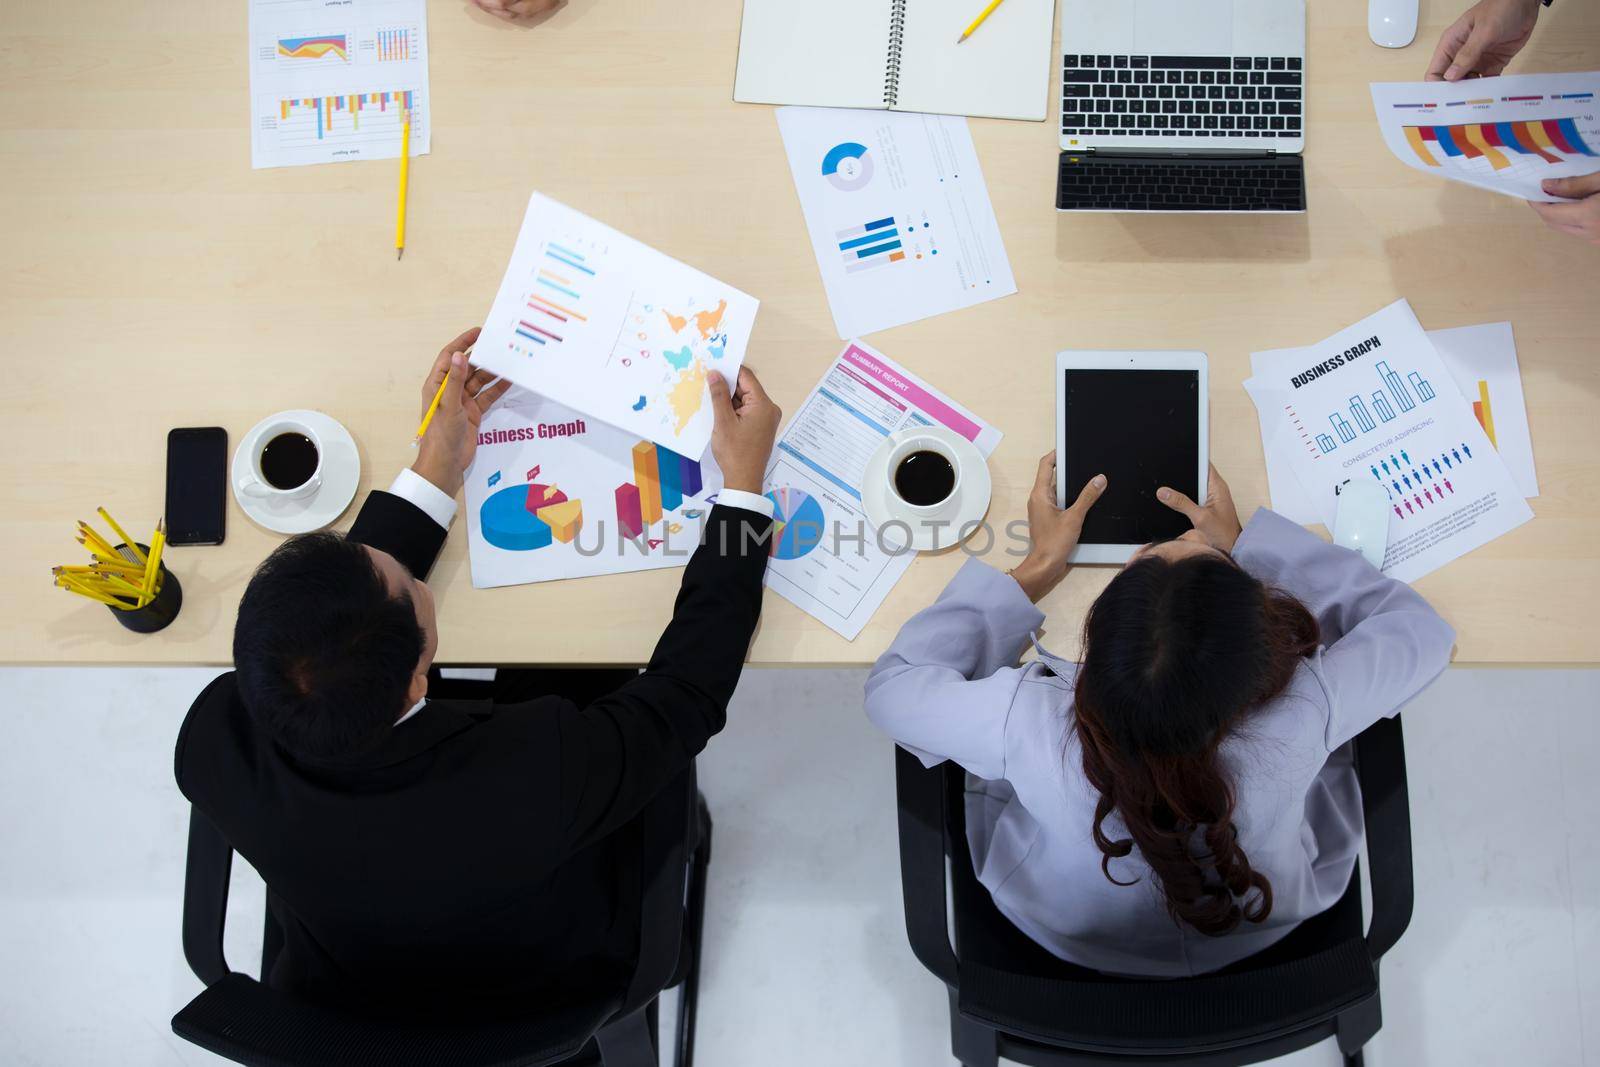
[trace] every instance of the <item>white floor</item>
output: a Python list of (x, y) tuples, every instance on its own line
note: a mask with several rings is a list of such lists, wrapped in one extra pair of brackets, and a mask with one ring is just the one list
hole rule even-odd
[[(1374, 1067), (1492, 1064), (1600, 1065), (1600, 672), (1452, 671), (1406, 712), (1418, 900), (1412, 927), (1383, 967), (1386, 1025), (1367, 1055)], [(698, 1049), (700, 1067), (818, 1065), (936, 1065), (950, 1062), (943, 988), (917, 965), (905, 943), (899, 897), (890, 747), (860, 715), (860, 672), (751, 672), (741, 687), (726, 734), (714, 740), (700, 767), (716, 823)], [(0, 1064), (158, 1064), (219, 1063), (171, 1034), (168, 1019), (199, 987), (181, 959), (178, 931), (186, 810), (171, 780), (171, 740), (189, 701), (212, 672), (169, 670), (10, 670), (0, 670), (0, 941)], [(235, 873), (228, 951), (236, 967), (254, 972), (262, 902), (260, 882), (241, 863)], [(1280, 1061), (1302, 1067), (1340, 1062), (1331, 1044)]]

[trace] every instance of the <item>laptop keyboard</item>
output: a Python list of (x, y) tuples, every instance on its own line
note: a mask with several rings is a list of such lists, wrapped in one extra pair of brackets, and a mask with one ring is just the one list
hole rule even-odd
[(1222, 57), (1068, 54), (1064, 56), (1062, 124), (1063, 136), (1182, 137), (1200, 139), (1227, 137), (1259, 138), (1265, 144), (1276, 138), (1299, 138), (1302, 134), (1303, 74), (1301, 57)]
[(1296, 212), (1305, 210), (1303, 161), (1299, 155), (1245, 158), (1208, 157), (1172, 159), (1064, 152), (1060, 157), (1057, 208), (1063, 210), (1170, 211), (1242, 212), (1251, 211)]

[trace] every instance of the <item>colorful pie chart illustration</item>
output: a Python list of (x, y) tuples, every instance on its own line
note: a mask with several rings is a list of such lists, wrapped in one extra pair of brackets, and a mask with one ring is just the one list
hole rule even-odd
[(857, 142), (845, 142), (834, 146), (826, 154), (822, 163), (822, 174), (836, 188), (842, 191), (857, 191), (870, 182), (873, 174), (873, 163), (867, 147)]
[(782, 487), (765, 494), (774, 504), (774, 520), (770, 553), (772, 558), (780, 560), (794, 560), (806, 556), (820, 543), (824, 535), (825, 515), (818, 501), (802, 490), (792, 487)]

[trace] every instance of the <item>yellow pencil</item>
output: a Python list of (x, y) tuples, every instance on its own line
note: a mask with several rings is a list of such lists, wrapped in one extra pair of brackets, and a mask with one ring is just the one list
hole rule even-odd
[(959, 37), (957, 43), (962, 43), (975, 32), (980, 25), (999, 7), (1003, 0), (991, 0)]
[(120, 556), (104, 554), (97, 549), (81, 535), (76, 540), (80, 545), (84, 545), (96, 560), (113, 564), (122, 564), (128, 561)]
[(130, 607), (109, 595), (72, 582), (69, 577), (64, 576), (57, 579), (57, 586), (78, 595), (112, 607), (125, 609)]
[(79, 531), (88, 541), (95, 550), (115, 559), (122, 558), (115, 548), (86, 523), (79, 519)]
[(407, 107), (403, 122), (396, 227), (395, 246), (397, 250), (397, 261), (404, 255), (409, 161), (409, 146), (411, 127), (411, 111)]
[(151, 549), (147, 563), (146, 573), (143, 583), (143, 592), (146, 597), (153, 597), (156, 576), (159, 572), (165, 542), (164, 527), (164, 520), (158, 520), (155, 531), (152, 536)]
[(449, 378), (449, 368), (447, 367), (445, 376), (443, 377), (414, 437), (413, 447), (416, 447), (427, 430), (439, 406)]
[(146, 559), (144, 551), (137, 544), (112, 517), (104, 507), (97, 507), (97, 512), (113, 531), (136, 555), (140, 564), (145, 563)]

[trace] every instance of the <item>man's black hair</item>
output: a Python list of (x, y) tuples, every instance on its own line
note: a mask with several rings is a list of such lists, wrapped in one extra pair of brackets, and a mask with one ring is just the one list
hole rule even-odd
[(266, 730), (293, 753), (324, 758), (349, 755), (374, 744), (405, 710), (403, 705), (425, 641), (409, 594), (393, 595), (366, 548), (331, 532), (291, 538), (271, 554), (255, 572), (240, 603), (232, 648), (238, 687), (246, 708)]

